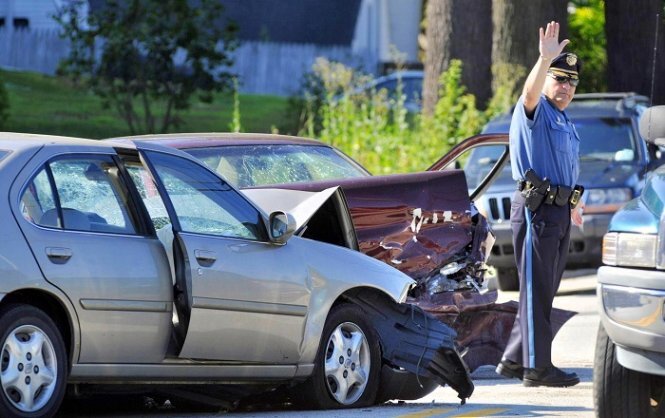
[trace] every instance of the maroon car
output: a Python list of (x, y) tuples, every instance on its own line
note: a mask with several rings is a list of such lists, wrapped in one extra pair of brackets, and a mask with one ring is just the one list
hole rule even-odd
[[(484, 216), (478, 212), (473, 202), (488, 186), (508, 159), (508, 136), (504, 134), (478, 135), (463, 141), (426, 171), (418, 173), (373, 176), (359, 164), (335, 148), (315, 140), (280, 135), (199, 133), (195, 134), (176, 134), (133, 137), (134, 140), (158, 141), (164, 145), (181, 149), (198, 158), (239, 189), (276, 188), (310, 191), (320, 191), (333, 186), (340, 186), (345, 197), (341, 204), (323, 206), (318, 215), (309, 220), (302, 236), (355, 248), (400, 270), (419, 283), (411, 292), (409, 301), (454, 328), (457, 333), (457, 345), (471, 372), (481, 365), (498, 363), (508, 338), (516, 311), (516, 302), (496, 304), (497, 291), (488, 289), (485, 282), (486, 262), (495, 239)], [(462, 166), (471, 148), (500, 144), (505, 147), (504, 155), (472, 181), (478, 185), (473, 191), (468, 189), (465, 171), (456, 168)], [(384, 397), (408, 399), (422, 396), (434, 387), (427, 387), (411, 392), (400, 389), (386, 390)], [(347, 206), (353, 222), (355, 236), (347, 237), (335, 213)], [(558, 310), (553, 321), (562, 324), (571, 316)]]

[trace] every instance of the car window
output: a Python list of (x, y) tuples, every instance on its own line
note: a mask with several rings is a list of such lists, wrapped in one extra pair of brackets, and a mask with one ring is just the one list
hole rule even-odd
[(366, 171), (346, 157), (331, 148), (322, 146), (284, 145), (250, 145), (246, 146), (224, 146), (186, 149), (184, 150), (202, 161), (236, 187), (246, 187), (261, 185), (356, 177), (363, 177), (369, 175)]
[(25, 189), (22, 194), (20, 206), (21, 212), (24, 218), (29, 221), (44, 226), (53, 226), (51, 225), (43, 225), (42, 220), (43, 214), (47, 212), (52, 213), (56, 210), (55, 202), (48, 176), (46, 170), (42, 169), (33, 179), (31, 183)]
[[(469, 189), (474, 189), (483, 181), (490, 171), (499, 160), (507, 146), (500, 145), (483, 145), (472, 148), (469, 152), (468, 158), (462, 162), (461, 167), (464, 171)], [(503, 167), (501, 171), (494, 180), (493, 184), (513, 183), (511, 167), (508, 161)]]
[(262, 224), (260, 213), (239, 193), (218, 177), (195, 163), (182, 158), (160, 153), (148, 152), (149, 157), (166, 191), (175, 211), (182, 231), (187, 232), (256, 240), (266, 240), (265, 229)]
[[(105, 156), (89, 156), (91, 157), (61, 158), (50, 162), (43, 168), (38, 173), (23, 191), (21, 199), (21, 211), (25, 219), (42, 226), (72, 230), (96, 232), (134, 234), (136, 229), (127, 206), (127, 194), (118, 176), (118, 169), (112, 158)], [(51, 186), (55, 186), (55, 193)]]
[(7, 155), (9, 154), (9, 151), (0, 150), (0, 161)]

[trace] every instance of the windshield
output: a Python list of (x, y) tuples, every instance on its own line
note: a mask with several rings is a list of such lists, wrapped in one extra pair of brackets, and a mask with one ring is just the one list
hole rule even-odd
[(215, 147), (186, 149), (184, 150), (202, 161), (232, 184), (239, 188), (261, 185), (356, 177), (362, 177), (370, 175), (363, 168), (344, 155), (329, 147), (312, 145), (294, 145), (290, 144), (280, 145), (261, 144), (255, 145), (220, 146)]
[(636, 140), (634, 137), (630, 119), (608, 118), (590, 118), (573, 120), (576, 129), (580, 138), (580, 160), (632, 161), (637, 157), (636, 146)]

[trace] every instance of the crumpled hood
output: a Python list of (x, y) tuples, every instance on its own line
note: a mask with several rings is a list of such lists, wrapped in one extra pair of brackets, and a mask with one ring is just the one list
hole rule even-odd
[[(360, 251), (368, 255), (385, 262), (417, 280), (435, 275), (442, 266), (461, 257), (467, 257), (469, 262), (483, 262), (491, 249), (486, 242), (474, 241), (474, 235), (477, 231), (477, 220), (482, 217), (469, 202), (467, 183), (462, 170), (452, 170), (331, 180), (306, 183), (297, 183), (274, 185), (266, 187), (314, 191), (340, 186), (344, 192), (357, 236)], [(489, 234), (489, 227), (483, 222), (478, 222), (484, 225), (485, 235)]]

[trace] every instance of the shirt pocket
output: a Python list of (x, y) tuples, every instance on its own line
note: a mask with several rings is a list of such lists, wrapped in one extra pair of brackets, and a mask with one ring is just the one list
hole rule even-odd
[(570, 131), (565, 123), (558, 123), (555, 121), (551, 121), (550, 123), (552, 144), (555, 150), (559, 152), (564, 153), (569, 155), (571, 151)]

